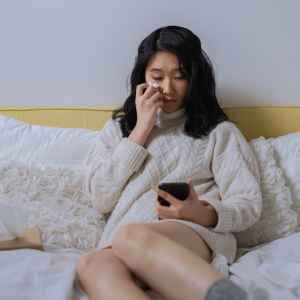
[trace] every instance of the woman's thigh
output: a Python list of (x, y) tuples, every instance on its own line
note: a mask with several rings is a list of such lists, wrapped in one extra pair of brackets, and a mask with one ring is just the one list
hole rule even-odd
[[(189, 227), (183, 224), (175, 222), (169, 221), (163, 221), (165, 222), (145, 223), (139, 223), (135, 224), (142, 230), (145, 229), (149, 229), (174, 241), (188, 249), (196, 254), (205, 260), (209, 263), (212, 261), (212, 251), (207, 244), (199, 234)], [(134, 279), (137, 284), (144, 290), (149, 288), (138, 276), (134, 275)]]
[(141, 223), (135, 224), (142, 230), (143, 228), (152, 230), (178, 243), (196, 254), (205, 260), (210, 264), (212, 260), (212, 251), (202, 237), (191, 228), (183, 224), (175, 222), (169, 221), (165, 221), (163, 222), (145, 223)]
[[(133, 273), (136, 281), (141, 288), (146, 289), (148, 285), (158, 291), (164, 292), (172, 286), (171, 282), (178, 280), (178, 278), (185, 277), (185, 281), (195, 281), (195, 276), (201, 277), (203, 271), (209, 271), (211, 267), (209, 265), (212, 259), (212, 252), (210, 248), (199, 234), (189, 227), (180, 223), (169, 221), (164, 222), (146, 223), (137, 223), (124, 225), (117, 231), (114, 239), (112, 248), (113, 252)], [(168, 276), (170, 282), (164, 281)], [(160, 285), (164, 282), (163, 286)]]

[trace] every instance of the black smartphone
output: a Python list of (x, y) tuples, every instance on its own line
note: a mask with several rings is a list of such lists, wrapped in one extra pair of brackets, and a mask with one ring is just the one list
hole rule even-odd
[[(179, 200), (184, 201), (189, 195), (189, 185), (186, 183), (178, 182), (174, 182), (176, 183), (162, 183), (158, 185), (158, 188), (167, 192)], [(160, 196), (158, 196), (158, 200), (162, 206), (170, 206), (170, 203), (164, 199)], [(161, 220), (161, 218), (158, 219)]]

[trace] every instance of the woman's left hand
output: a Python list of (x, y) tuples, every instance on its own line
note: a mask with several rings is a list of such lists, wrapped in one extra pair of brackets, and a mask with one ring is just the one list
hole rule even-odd
[[(207, 227), (210, 226), (216, 226), (218, 219), (217, 214), (213, 207), (206, 202), (200, 200), (192, 184), (191, 177), (187, 181), (190, 188), (189, 196), (183, 201), (179, 200), (168, 193), (162, 190), (155, 186), (152, 186), (152, 188), (158, 195), (155, 199), (154, 206), (156, 213), (161, 219), (181, 219), (193, 222)], [(162, 206), (158, 200), (158, 196), (160, 196), (171, 204), (169, 207), (166, 206)]]

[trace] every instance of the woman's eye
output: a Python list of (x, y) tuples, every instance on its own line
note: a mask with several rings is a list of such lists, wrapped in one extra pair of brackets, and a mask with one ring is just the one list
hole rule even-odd
[[(182, 76), (180, 77), (175, 77), (175, 79), (181, 80), (185, 78)], [(155, 77), (151, 77), (155, 80), (160, 80), (163, 78)]]

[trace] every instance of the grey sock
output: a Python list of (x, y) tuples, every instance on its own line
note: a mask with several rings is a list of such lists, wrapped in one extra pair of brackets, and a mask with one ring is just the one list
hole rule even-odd
[(225, 278), (217, 281), (210, 287), (205, 297), (205, 300), (247, 300), (247, 295), (245, 291), (231, 281), (230, 279)]

